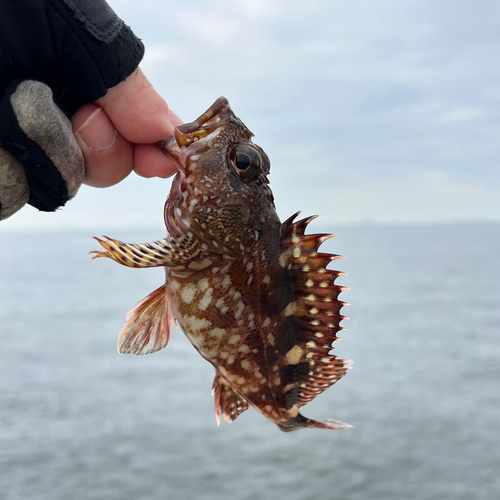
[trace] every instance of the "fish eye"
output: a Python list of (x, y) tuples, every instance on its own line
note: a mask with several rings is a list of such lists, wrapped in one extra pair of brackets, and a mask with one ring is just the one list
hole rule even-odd
[(234, 162), (237, 168), (242, 172), (247, 171), (251, 166), (252, 162), (250, 156), (246, 153), (241, 152), (236, 155)]
[(257, 150), (249, 146), (243, 145), (239, 145), (231, 152), (231, 160), (237, 172), (242, 179), (247, 180), (252, 180), (253, 177), (261, 171), (262, 164), (262, 160), (261, 156)]

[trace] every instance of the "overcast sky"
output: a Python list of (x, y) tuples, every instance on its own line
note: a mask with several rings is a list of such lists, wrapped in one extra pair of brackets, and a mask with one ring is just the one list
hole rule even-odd
[[(500, 154), (500, 4), (496, 1), (426, 0), (245, 0), (112, 0), (108, 2), (146, 44), (146, 55), (141, 67), (172, 108), (185, 122), (194, 119), (220, 95), (228, 97), (234, 111), (256, 135), (254, 141), (265, 149), (271, 160), (271, 183), (280, 216), (285, 217), (300, 209), (306, 214), (319, 214), (329, 224), (500, 220), (500, 177), (498, 165)], [(133, 175), (114, 188), (100, 190), (83, 187), (77, 197), (56, 214), (40, 214), (29, 206), (0, 225), (4, 230), (30, 228), (161, 226), (163, 204), (170, 188), (170, 180), (145, 180)]]

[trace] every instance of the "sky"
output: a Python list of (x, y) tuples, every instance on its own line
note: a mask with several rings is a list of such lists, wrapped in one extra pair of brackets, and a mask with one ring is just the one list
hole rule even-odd
[[(235, 112), (255, 134), (254, 141), (266, 150), (271, 161), (271, 183), (280, 217), (285, 218), (300, 209), (304, 215), (317, 214), (328, 225), (364, 224), (439, 223), (463, 221), (500, 221), (500, 177), (498, 165), (500, 154), (500, 3), (495, 1), (357, 0), (205, 0), (109, 0), (110, 4), (147, 46), (141, 67), (171, 108), (186, 122), (195, 119), (221, 94), (228, 98)], [(28, 206), (0, 225), (4, 230), (127, 227), (161, 227), (163, 206), (172, 180), (142, 179), (133, 174), (117, 186), (103, 190), (83, 186), (75, 199), (57, 213), (43, 214)]]

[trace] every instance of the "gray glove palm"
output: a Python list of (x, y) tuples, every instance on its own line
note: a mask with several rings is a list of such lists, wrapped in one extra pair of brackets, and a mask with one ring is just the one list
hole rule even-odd
[(1, 105), (3, 122), (0, 126), (0, 220), (7, 218), (28, 203), (41, 210), (52, 211), (63, 205), (76, 194), (83, 180), (84, 174), (84, 166), (83, 155), (73, 134), (70, 121), (54, 103), (51, 89), (41, 82), (30, 80), (13, 82), (3, 96)]

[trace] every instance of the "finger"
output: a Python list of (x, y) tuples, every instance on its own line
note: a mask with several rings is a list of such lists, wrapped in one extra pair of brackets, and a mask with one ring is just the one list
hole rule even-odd
[(134, 153), (132, 144), (128, 141), (118, 132), (109, 118), (101, 107), (95, 104), (87, 104), (78, 110), (72, 118), (73, 131), (83, 153), (85, 164), (85, 176), (84, 183), (94, 187), (109, 187), (119, 182), (128, 176), (133, 169)]
[(159, 95), (139, 67), (125, 80), (109, 90), (105, 96), (96, 101), (105, 111), (119, 132), (128, 140), (133, 143), (155, 143), (169, 136), (173, 131), (174, 127), (169, 118), (169, 108), (164, 99)]
[(175, 174), (178, 170), (178, 166), (171, 158), (166, 156), (156, 145), (146, 144), (136, 144), (134, 147), (134, 171), (140, 176), (149, 178), (152, 177), (157, 177), (166, 178)]

